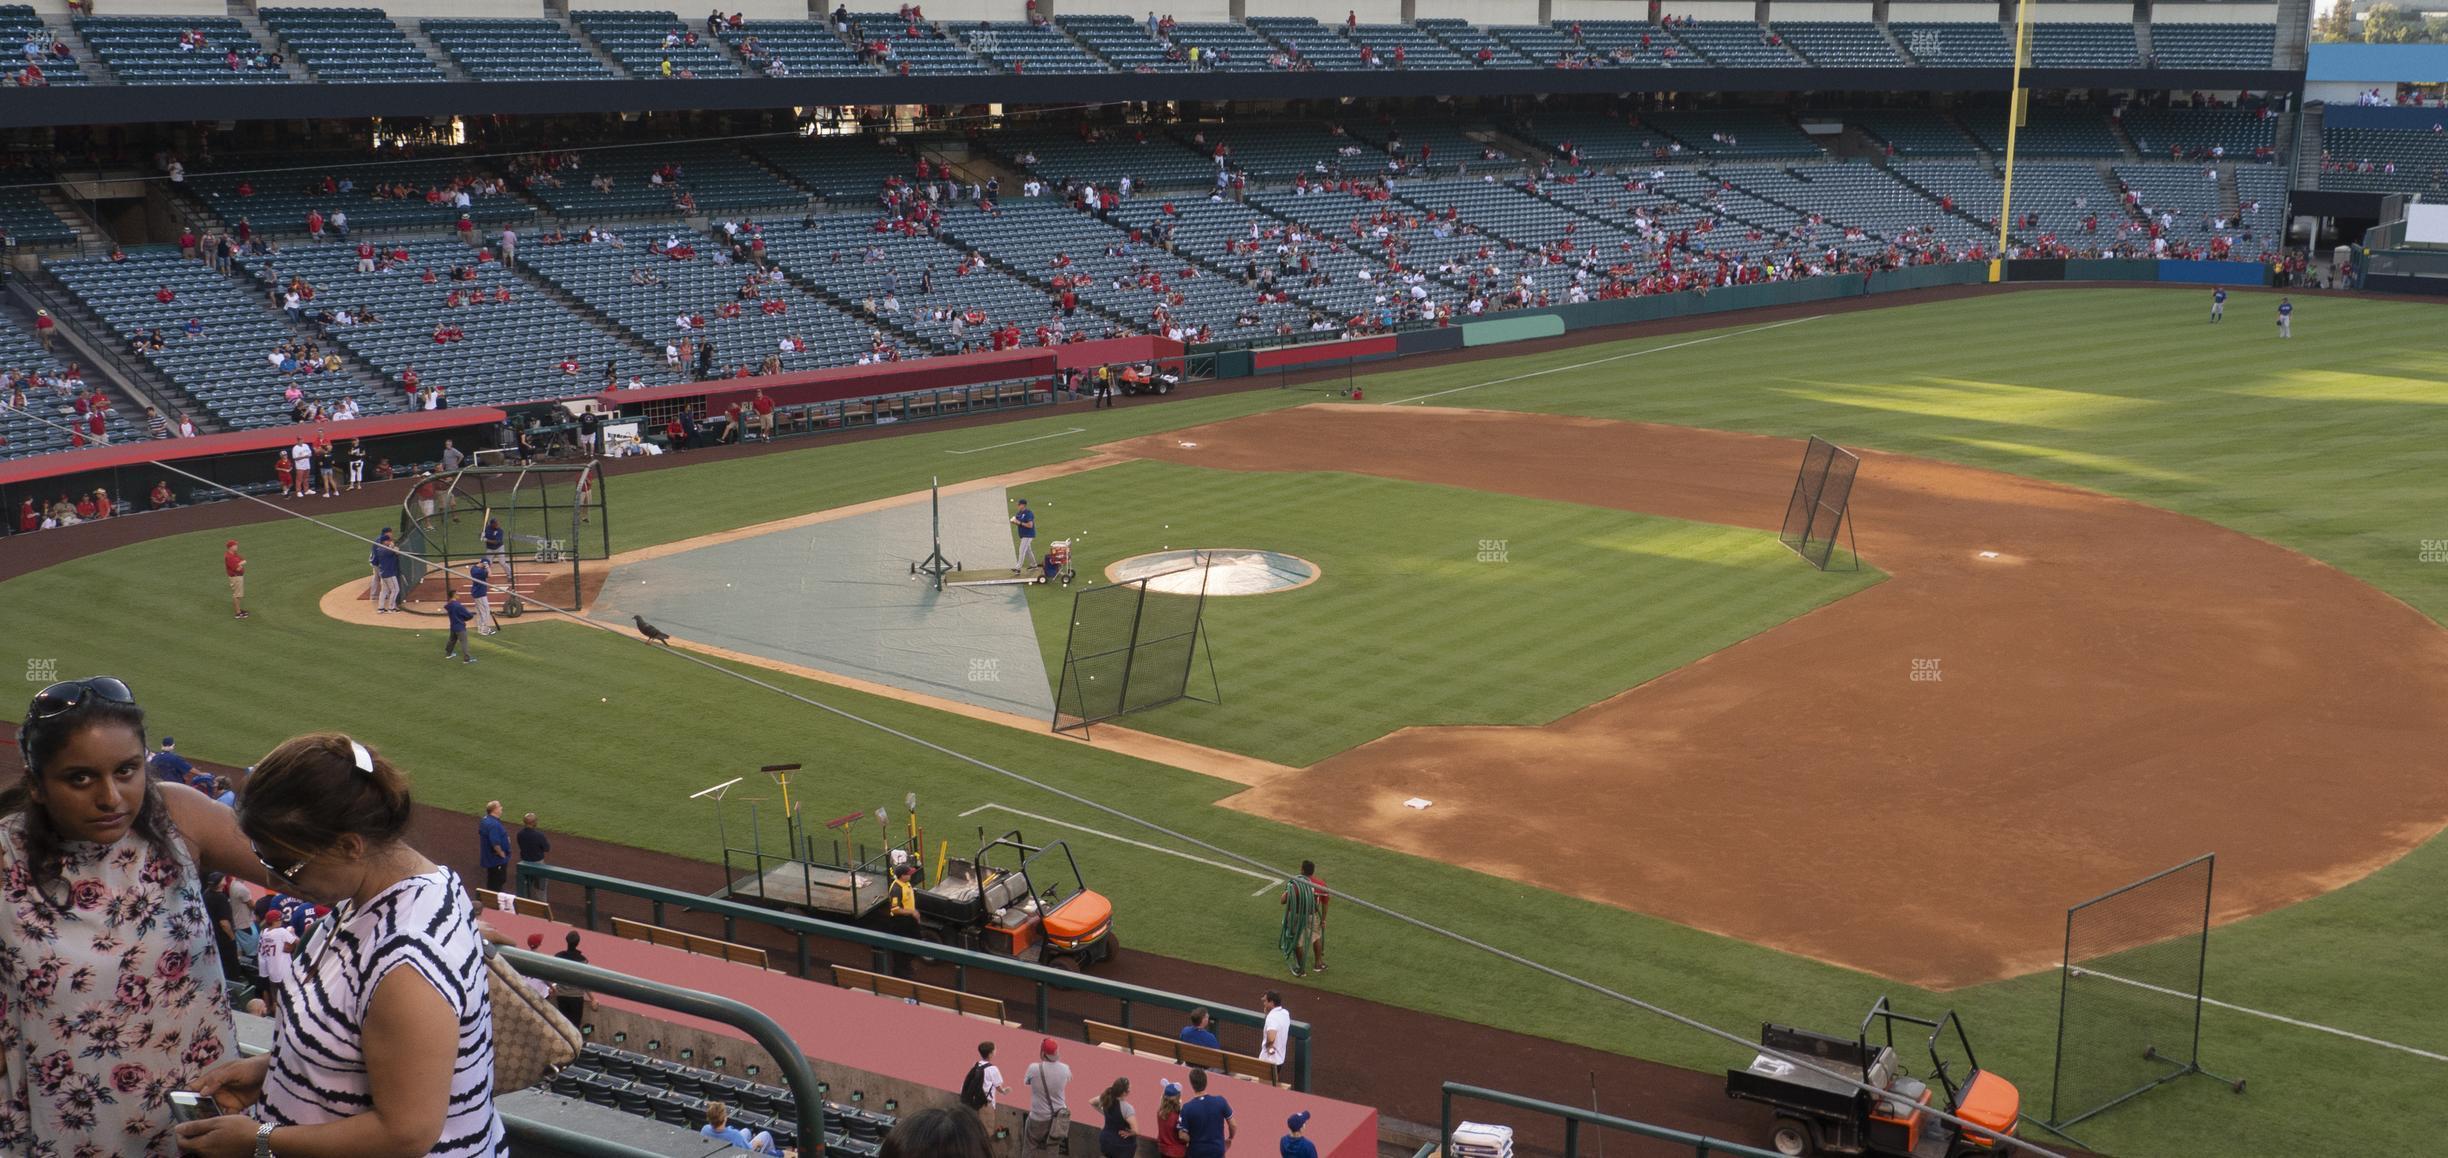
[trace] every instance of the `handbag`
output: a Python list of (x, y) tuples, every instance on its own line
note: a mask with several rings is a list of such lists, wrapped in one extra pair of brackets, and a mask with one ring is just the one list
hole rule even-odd
[(493, 1032), (493, 1090), (498, 1094), (533, 1086), (548, 1078), (578, 1057), (585, 1045), (583, 1036), (547, 998), (536, 993), (522, 974), (488, 944), (485, 953)]

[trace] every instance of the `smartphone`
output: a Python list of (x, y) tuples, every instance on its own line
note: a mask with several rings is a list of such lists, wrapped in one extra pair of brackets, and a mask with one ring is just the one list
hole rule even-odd
[(210, 1098), (192, 1091), (173, 1091), (167, 1096), (173, 1122), (199, 1121), (216, 1115), (217, 1111)]

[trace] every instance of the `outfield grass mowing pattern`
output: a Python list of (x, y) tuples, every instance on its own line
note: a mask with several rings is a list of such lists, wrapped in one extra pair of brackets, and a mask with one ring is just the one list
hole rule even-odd
[[(2448, 566), (2418, 566), (2419, 540), (2448, 538), (2436, 480), (2448, 425), (2448, 359), (2431, 340), (2437, 306), (2328, 299), (2300, 303), (2296, 340), (2280, 347), (2248, 294), (2216, 330), (2201, 323), (2201, 294), (2059, 290), (1854, 314), (1437, 400), (1745, 430), (1920, 454), (2083, 485), (2190, 513), (2308, 552), (2441, 618)], [(637, 644), (570, 625), (530, 624), (478, 642), (475, 668), (440, 663), (440, 637), (333, 624), (314, 610), (320, 592), (362, 573), (363, 550), (295, 523), (243, 530), (255, 620), (231, 622), (215, 562), (220, 531), (147, 542), (0, 584), (9, 653), (129, 678), (165, 729), (202, 757), (245, 764), (290, 732), (335, 726), (365, 735), (416, 774), (422, 799), (467, 811), (495, 796), (542, 813), (547, 826), (703, 857), (713, 848), (711, 813), (693, 811), (686, 793), (776, 759), (821, 759), (823, 773), (801, 781), (811, 815), (871, 808), (913, 789), (946, 836), (958, 811), (991, 801), (1160, 840), (958, 763), (636, 650)], [(1735, 941), (1210, 806), (1234, 786), (1045, 738), (783, 678), (781, 684), (1281, 865), (1314, 855), (1340, 891), (1414, 913), (1740, 1032), (1765, 1018), (1836, 1031), (1885, 991), (1903, 1008), (1961, 1010), (1985, 1063), (2020, 1083), (2030, 1109), (2046, 1098), (2058, 985), (2053, 971), (1945, 995), (1926, 994)], [(2412, 1154), (2436, 1149), (2448, 1066), (2213, 1008), (2205, 1015), (2203, 1063), (2253, 1082), (2241, 1099), (2209, 1081), (2183, 1081), (2088, 1125), (2085, 1141), (2119, 1154)], [(1090, 445), (1308, 399), (1267, 391), (852, 443), (611, 480), (620, 550), (918, 489), (930, 473), (951, 482), (1076, 456)], [(2308, 902), (2213, 932), (2211, 996), (2448, 1053), (2448, 1001), (2437, 981), (2448, 952), (2448, 847), (2437, 839), (2367, 879)], [(1333, 989), (1704, 1069), (1745, 1062), (1741, 1052), (1587, 994), (1500, 969), (1451, 943), (1379, 921), (1340, 923)], [(1275, 968), (1273, 903), (1247, 897), (1247, 879), (1087, 837), (1075, 838), (1093, 885), (1113, 895), (1132, 945), (1265, 974)], [(1679, 340), (1670, 338), (1373, 377), (1369, 396), (1387, 400)], [(1844, 838), (1895, 841), (1898, 874), (1877, 887), (1943, 896), (1951, 857), (2014, 855), (2011, 842), (1930, 842), (1925, 834), (1859, 833)], [(966, 455), (945, 453), (1074, 427), (1088, 433)], [(1787, 855), (1729, 833), (1726, 855)], [(1540, 1093), (1548, 1075), (1524, 1072), (1513, 1087)]]

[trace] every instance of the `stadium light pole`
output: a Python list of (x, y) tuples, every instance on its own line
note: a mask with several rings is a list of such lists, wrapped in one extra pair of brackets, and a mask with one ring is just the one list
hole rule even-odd
[(2023, 73), (2029, 59), (2032, 21), (2031, 0), (2018, 0), (2015, 47), (2010, 85), (2010, 102), (1999, 215), (1996, 252), (1989, 265), (1989, 282), (1995, 283), (2003, 280), (2003, 263), (2009, 250), (2012, 190), (2019, 131), (2027, 115), (2028, 91), (2023, 84)]

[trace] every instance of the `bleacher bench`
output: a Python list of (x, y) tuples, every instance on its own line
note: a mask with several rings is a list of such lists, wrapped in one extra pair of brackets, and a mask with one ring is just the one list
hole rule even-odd
[(840, 965), (832, 965), (834, 981), (839, 987), (864, 991), (948, 1010), (967, 1016), (1006, 1025), (1016, 1025), (1007, 1019), (1005, 1003), (1001, 1000)]
[(611, 921), (613, 935), (625, 939), (645, 941), (662, 946), (681, 949), (689, 953), (715, 957), (764, 969), (771, 968), (766, 950), (635, 921), (614, 917)]
[(1165, 1034), (1147, 1032), (1090, 1020), (1084, 1020), (1088, 1042), (1099, 1047), (1202, 1068), (1241, 1079), (1268, 1083), (1288, 1088), (1288, 1082), (1278, 1075), (1279, 1067), (1254, 1056), (1193, 1044)]

